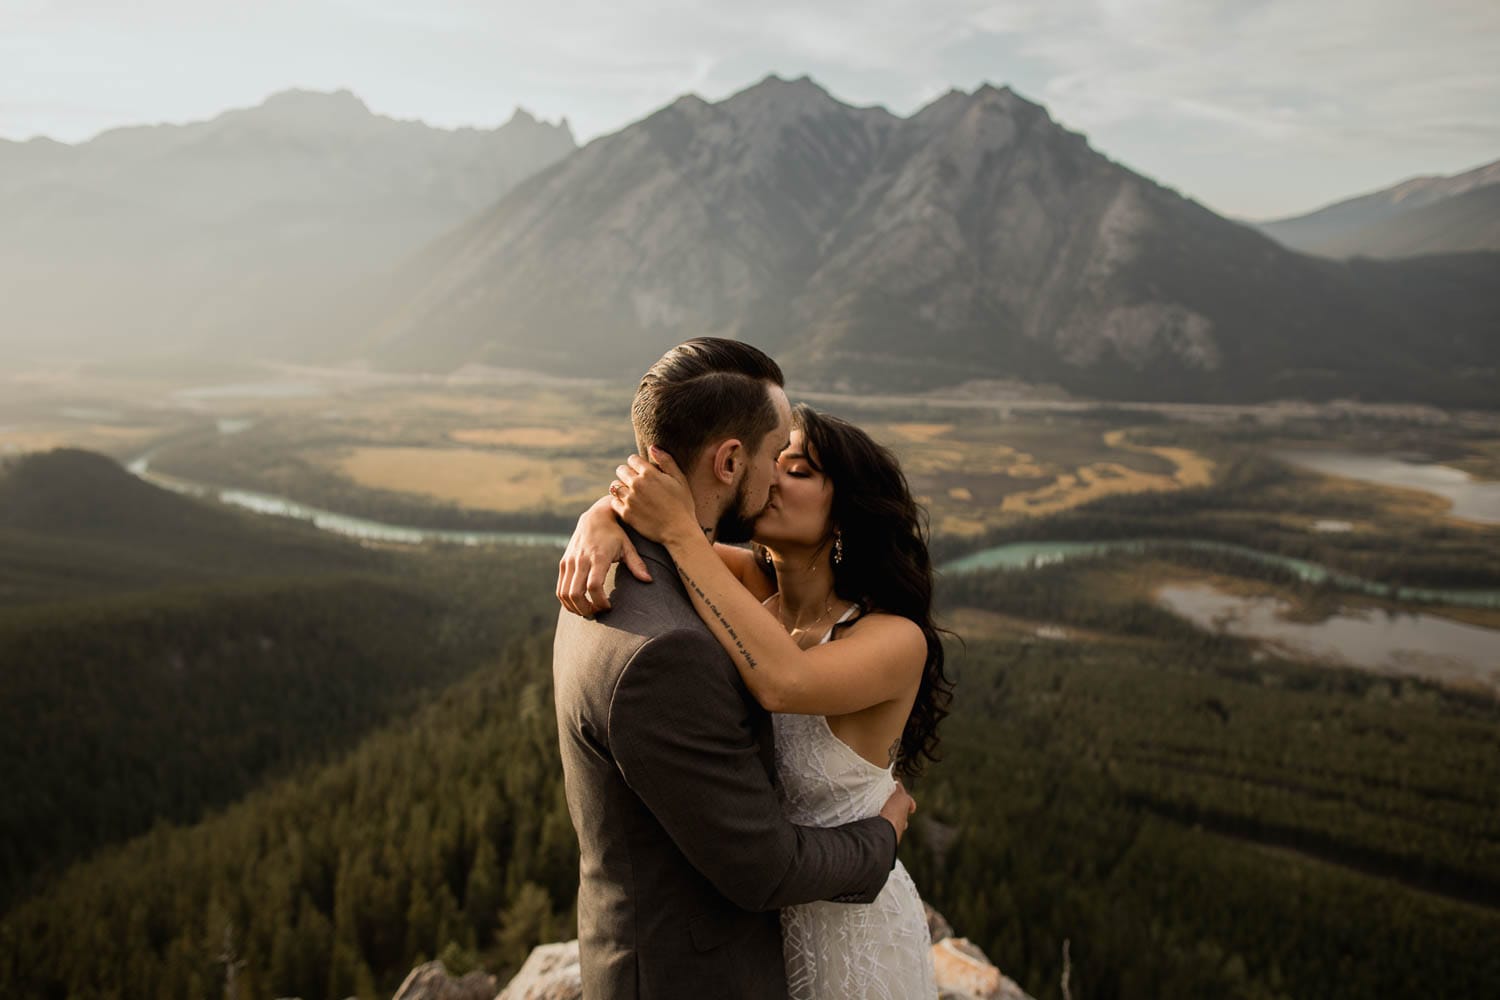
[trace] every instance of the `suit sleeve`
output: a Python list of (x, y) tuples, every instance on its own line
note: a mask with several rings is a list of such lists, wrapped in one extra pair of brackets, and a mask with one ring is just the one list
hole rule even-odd
[(874, 901), (894, 865), (898, 838), (889, 822), (878, 816), (830, 829), (796, 826), (787, 821), (764, 768), (742, 694), (728, 676), (719, 646), (711, 635), (685, 630), (648, 640), (622, 673), (610, 709), (609, 742), (624, 778), (688, 859), (722, 894), (742, 909), (760, 911), (816, 900), (864, 903)]

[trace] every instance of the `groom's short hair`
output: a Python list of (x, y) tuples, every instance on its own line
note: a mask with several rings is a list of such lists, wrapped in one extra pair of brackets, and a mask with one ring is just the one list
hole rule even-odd
[(632, 405), (632, 419), (639, 453), (643, 455), (651, 444), (667, 452), (685, 472), (708, 442), (738, 437), (751, 451), (758, 450), (766, 434), (777, 426), (778, 413), (769, 393), (770, 385), (785, 386), (782, 371), (775, 361), (755, 347), (739, 341), (708, 337), (692, 339), (671, 349), (644, 374)]

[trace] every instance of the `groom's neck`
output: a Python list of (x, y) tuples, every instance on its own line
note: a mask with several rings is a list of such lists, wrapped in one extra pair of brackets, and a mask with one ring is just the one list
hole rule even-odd
[(709, 545), (718, 540), (718, 517), (722, 511), (715, 510), (715, 505), (710, 505), (707, 509), (701, 503), (696, 507), (697, 524), (703, 533), (703, 537), (708, 538)]
[(725, 504), (722, 491), (722, 485), (710, 477), (695, 477), (688, 482), (694, 501), (695, 516), (698, 524), (711, 544), (716, 541), (717, 525), (725, 510)]

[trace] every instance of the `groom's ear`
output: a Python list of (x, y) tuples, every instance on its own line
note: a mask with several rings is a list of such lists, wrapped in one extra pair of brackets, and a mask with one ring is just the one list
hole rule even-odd
[(733, 484), (744, 460), (744, 452), (740, 438), (731, 438), (721, 442), (716, 446), (711, 456), (713, 477), (725, 485)]

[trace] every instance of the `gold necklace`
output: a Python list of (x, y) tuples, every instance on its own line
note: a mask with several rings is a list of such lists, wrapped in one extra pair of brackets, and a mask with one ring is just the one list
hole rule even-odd
[(830, 592), (830, 600), (824, 611), (816, 618), (805, 625), (798, 626), (787, 623), (782, 614), (782, 603), (778, 594), (778, 618), (789, 635), (799, 632), (805, 633), (813, 626), (819, 623), (831, 613), (837, 601), (837, 596)]

